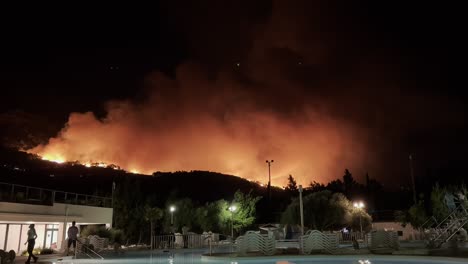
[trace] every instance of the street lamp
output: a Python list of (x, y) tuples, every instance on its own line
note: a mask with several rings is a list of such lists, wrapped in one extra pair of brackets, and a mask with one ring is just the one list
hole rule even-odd
[(175, 206), (170, 206), (169, 211), (170, 209), (171, 217), (171, 227), (173, 224), (173, 214), (176, 209)]
[(266, 162), (268, 165), (269, 180), (268, 183), (268, 191), (269, 201), (271, 201), (271, 163), (275, 162), (273, 161), (275, 160), (266, 160)]
[(303, 189), (302, 185), (299, 185), (299, 189), (298, 187), (299, 193), (300, 209), (300, 214), (301, 230), (301, 235), (304, 235), (304, 225), (303, 208), (303, 202), (302, 197)]
[(228, 208), (231, 213), (231, 237), (234, 238), (233, 231), (233, 212), (238, 208), (234, 205), (232, 205)]
[(362, 222), (361, 215), (362, 211), (361, 211), (365, 206), (363, 202), (361, 201), (359, 202), (355, 202), (354, 205), (355, 208), (359, 209), (359, 215), (360, 231), (362, 235)]

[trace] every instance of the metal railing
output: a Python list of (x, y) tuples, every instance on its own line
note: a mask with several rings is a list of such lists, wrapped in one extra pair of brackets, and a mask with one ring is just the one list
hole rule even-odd
[(164, 249), (187, 248), (194, 249), (198, 248), (211, 247), (214, 245), (216, 245), (219, 240), (218, 234), (207, 235), (205, 234), (188, 234), (184, 235), (180, 234), (169, 234), (165, 235), (161, 235), (153, 236), (151, 246), (152, 244), (152, 249)]
[(366, 233), (364, 232), (354, 232), (344, 233), (340, 232), (338, 236), (340, 244), (341, 243), (351, 242), (354, 240), (352, 239), (365, 241), (367, 237)]
[(0, 201), (3, 202), (24, 203), (46, 205), (52, 205), (55, 203), (60, 203), (91, 206), (112, 208), (112, 200), (111, 198), (67, 192), (54, 190), (50, 189), (27, 186), (23, 185), (0, 182)]
[(437, 226), (439, 224), (437, 220), (434, 216), (429, 217), (421, 226), (420, 229), (424, 230), (425, 229), (430, 228), (434, 226), (434, 224)]

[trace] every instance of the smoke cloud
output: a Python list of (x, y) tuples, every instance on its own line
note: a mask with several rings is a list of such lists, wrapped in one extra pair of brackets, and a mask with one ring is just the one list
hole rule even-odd
[[(346, 7), (341, 9), (325, 4), (329, 1), (274, 1), (269, 8), (257, 8), (270, 1), (222, 4), (218, 1), (199, 1), (191, 8), (180, 8), (186, 1), (171, 1), (167, 8), (171, 23), (187, 40), (191, 60), (178, 66), (174, 78), (155, 71), (147, 77), (144, 92), (140, 99), (107, 102), (107, 116), (98, 119), (92, 112), (71, 114), (65, 127), (47, 143), (28, 150), (49, 159), (115, 164), (127, 170), (150, 174), (155, 171), (208, 170), (231, 174), (266, 183), (268, 179), (266, 159), (274, 159), (272, 166), (272, 185), (284, 185), (289, 173), (305, 186), (312, 181), (326, 182), (340, 177), (346, 167), (359, 179), (368, 172), (372, 175), (383, 175), (382, 164), (395, 153), (404, 158), (391, 166), (393, 170), (387, 170), (385, 177), (401, 177), (401, 172), (406, 170), (407, 130), (427, 128), (426, 120), (431, 119), (433, 126), (441, 126), (454, 120), (444, 119), (449, 115), (456, 118), (445, 99), (438, 97), (419, 98), (416, 93), (404, 89), (409, 85), (402, 78), (398, 59), (386, 50), (362, 28), (362, 24), (341, 13)], [(217, 12), (205, 7), (215, 5)]]
[(148, 82), (154, 88), (144, 102), (116, 101), (109, 103), (107, 107), (107, 116), (100, 121), (91, 112), (71, 114), (66, 127), (46, 144), (34, 148), (29, 151), (50, 159), (59, 159), (84, 163), (101, 162), (118, 165), (127, 170), (150, 174), (155, 171), (204, 170), (216, 171), (236, 175), (262, 182), (267, 182), (265, 159), (274, 159), (272, 179), (272, 184), (283, 185), (287, 175), (291, 174), (301, 182), (306, 183), (313, 179), (320, 181), (330, 180), (340, 174), (343, 169), (336, 164), (345, 164), (358, 169), (366, 146), (358, 137), (361, 133), (345, 122), (334, 119), (308, 106), (298, 106), (294, 112), (278, 112), (257, 101), (258, 94), (250, 92), (241, 81), (235, 81), (234, 77), (221, 74), (212, 80), (204, 78), (203, 74), (197, 73), (197, 65), (182, 65), (177, 72), (177, 79), (172, 80), (158, 73), (150, 77)]

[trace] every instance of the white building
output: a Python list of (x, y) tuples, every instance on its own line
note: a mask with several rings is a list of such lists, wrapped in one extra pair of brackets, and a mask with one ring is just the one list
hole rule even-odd
[(78, 227), (85, 225), (93, 225), (97, 224), (102, 225), (111, 226), (113, 214), (112, 203), (110, 198), (78, 194), (25, 186), (4, 183), (0, 183), (0, 248), (6, 251), (13, 250), (19, 254), (28, 247), (24, 244), (27, 240), (27, 233), (29, 225), (34, 222), (37, 236), (35, 248), (52, 248), (58, 250), (65, 248), (66, 231), (71, 224), (75, 220)]

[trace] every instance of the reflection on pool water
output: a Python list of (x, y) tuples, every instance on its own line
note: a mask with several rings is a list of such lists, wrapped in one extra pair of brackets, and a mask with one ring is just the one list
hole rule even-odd
[(85, 263), (95, 263), (120, 264), (124, 263), (139, 264), (197, 264), (201, 263), (208, 264), (320, 264), (413, 264), (459, 264), (468, 262), (466, 259), (430, 257), (382, 256), (377, 255), (359, 256), (352, 255), (344, 256), (330, 256), (326, 255), (316, 256), (281, 256), (259, 257), (243, 257), (239, 258), (219, 257), (210, 257), (202, 256), (203, 251), (193, 251), (189, 252), (185, 251), (165, 252), (129, 252), (119, 255), (107, 255), (104, 260), (89, 259), (67, 260), (62, 260), (54, 263), (80, 264)]

